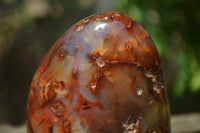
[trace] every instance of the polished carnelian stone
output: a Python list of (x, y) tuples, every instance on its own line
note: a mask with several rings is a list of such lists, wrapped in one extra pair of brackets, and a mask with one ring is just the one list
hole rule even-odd
[(143, 28), (139, 24), (129, 17), (120, 13), (112, 12), (108, 12), (94, 15), (82, 20), (76, 24), (60, 37), (45, 56), (34, 76), (29, 93), (27, 105), (27, 125), (29, 133), (170, 133), (169, 114), (169, 107), (164, 84), (159, 56), (154, 44), (152, 40)]

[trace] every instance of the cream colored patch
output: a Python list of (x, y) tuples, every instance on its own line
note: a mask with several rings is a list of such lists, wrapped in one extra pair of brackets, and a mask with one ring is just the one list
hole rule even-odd
[(88, 133), (88, 129), (86, 128), (81, 125), (80, 121), (76, 120), (78, 121), (73, 122), (71, 126), (71, 129), (72, 133)]

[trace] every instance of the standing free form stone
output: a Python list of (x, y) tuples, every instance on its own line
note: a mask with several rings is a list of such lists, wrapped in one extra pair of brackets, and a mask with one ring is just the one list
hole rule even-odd
[(131, 18), (120, 13), (112, 12), (107, 12), (91, 16), (82, 20), (76, 24), (60, 37), (45, 56), (34, 76), (31, 86), (28, 98), (26, 116), (27, 114), (27, 125), (29, 133), (170, 133), (169, 114), (169, 107), (162, 75), (161, 65), (158, 53), (152, 40), (143, 28)]

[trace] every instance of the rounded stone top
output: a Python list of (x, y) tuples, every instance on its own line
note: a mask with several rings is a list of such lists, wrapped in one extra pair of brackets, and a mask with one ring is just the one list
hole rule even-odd
[(150, 133), (154, 132), (158, 133), (162, 132), (169, 133), (169, 111), (165, 88), (163, 80), (161, 66), (158, 53), (152, 40), (143, 28), (135, 21), (131, 18), (120, 13), (112, 12), (106, 12), (91, 16), (80, 21), (64, 33), (51, 48), (45, 56), (34, 76), (29, 93), (27, 104), (27, 124), (29, 133), (118, 133), (141, 132)]

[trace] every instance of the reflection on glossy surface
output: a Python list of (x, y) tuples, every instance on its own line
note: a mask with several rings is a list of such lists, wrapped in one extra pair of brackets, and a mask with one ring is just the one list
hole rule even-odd
[(161, 66), (158, 54), (153, 42), (141, 26), (129, 17), (119, 13), (109, 12), (95, 15), (82, 20), (72, 27), (63, 35), (58, 40), (52, 47), (46, 55), (35, 74), (31, 86), (28, 99), (27, 110), (27, 124), (29, 133), (136, 133), (140, 132), (149, 133), (170, 133), (169, 120), (169, 116), (168, 101), (166, 96), (166, 92), (163, 80)]

